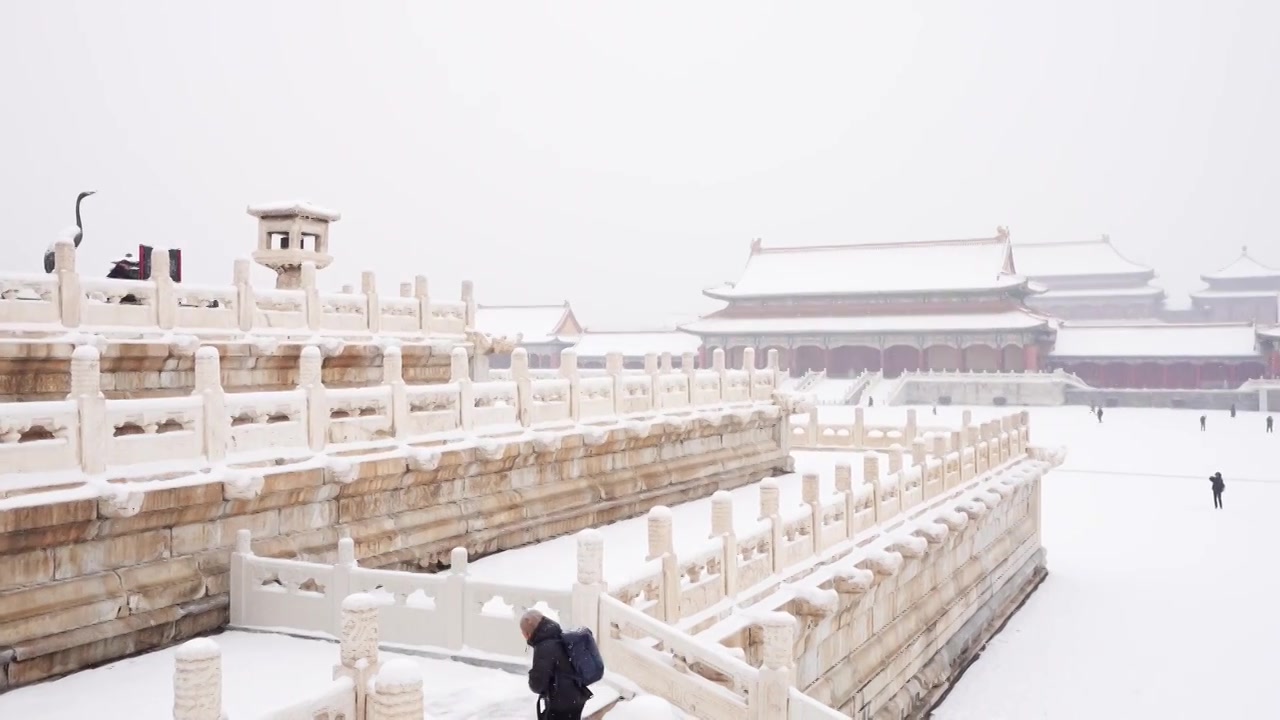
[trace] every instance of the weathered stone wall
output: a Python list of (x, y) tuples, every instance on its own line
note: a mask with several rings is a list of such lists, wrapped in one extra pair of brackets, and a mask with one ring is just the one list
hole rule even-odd
[(317, 469), (267, 471), (261, 492), (254, 498), (217, 482), (147, 491), (139, 508), (90, 499), (0, 511), (0, 691), (179, 641), (225, 624), (228, 619), (229, 557), (238, 529), (251, 529), (257, 555), (334, 560), (338, 537), (349, 532), (365, 567), (434, 568), (457, 545), (479, 555), (634, 516), (657, 504), (673, 504), (776, 474), (788, 465), (781, 432), (786, 414), (771, 419), (758, 412), (749, 419), (726, 417), (718, 423), (700, 420), (681, 433), (635, 437), (618, 428), (601, 444), (588, 447), (579, 435), (568, 436), (558, 451), (538, 453), (530, 442), (510, 444), (502, 458), (488, 461), (476, 450), (445, 451), (433, 469), (414, 470), (404, 458), (362, 461), (352, 456), (350, 473)]
[[(176, 348), (167, 343), (140, 341), (108, 343), (101, 352), (101, 388), (108, 399), (178, 396), (192, 393), (194, 378), (194, 347)], [(70, 358), (75, 346), (69, 342), (0, 342), (0, 402), (62, 400), (70, 390)], [(284, 342), (273, 348), (258, 348), (247, 342), (204, 341), (200, 343), (219, 349), (222, 386), (227, 392), (264, 392), (293, 389), (297, 383), (298, 359), (304, 344)], [(371, 343), (347, 343), (334, 355), (324, 359), (322, 382), (329, 388), (382, 385), (383, 362), (381, 346)], [(424, 345), (405, 345), (401, 347), (404, 381), (412, 385), (448, 382), (451, 347), (444, 344), (435, 347)]]
[[(1000, 612), (1004, 607), (995, 607), (1017, 593), (1001, 593), (1010, 582), (1037, 583), (1043, 573), (1044, 554), (1040, 544), (1039, 521), (1040, 479), (1023, 485), (959, 531), (948, 534), (941, 547), (919, 558), (906, 558), (902, 568), (865, 592), (842, 596), (834, 613), (822, 618), (809, 618), (799, 637), (797, 683), (809, 695), (854, 717), (897, 718), (918, 717), (928, 710), (934, 689), (944, 685), (962, 663), (947, 654), (947, 645), (976, 614)], [(798, 605), (786, 609), (803, 617), (805, 608)], [(944, 667), (929, 663), (942, 652)], [(1022, 571), (1033, 560), (1032, 572)]]

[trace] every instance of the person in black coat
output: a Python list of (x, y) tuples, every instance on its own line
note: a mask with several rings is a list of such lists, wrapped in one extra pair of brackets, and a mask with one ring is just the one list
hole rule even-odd
[(1273, 433), (1273, 416), (1268, 416), (1265, 421), (1266, 433)]
[(1222, 509), (1222, 493), (1225, 488), (1225, 483), (1220, 472), (1216, 472), (1210, 477), (1215, 509)]
[(521, 619), (520, 626), (527, 643), (533, 650), (532, 664), (528, 677), (530, 691), (538, 695), (537, 713), (538, 720), (580, 720), (586, 702), (591, 696), (590, 690), (581, 686), (575, 677), (562, 636), (562, 630), (559, 624), (535, 610), (528, 610)]

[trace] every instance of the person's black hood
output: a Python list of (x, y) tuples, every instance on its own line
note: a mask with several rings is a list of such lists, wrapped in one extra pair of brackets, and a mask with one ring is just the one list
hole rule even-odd
[(540, 622), (528, 639), (527, 644), (531, 647), (535, 646), (547, 640), (558, 639), (562, 638), (562, 629), (560, 625), (550, 618), (544, 617)]

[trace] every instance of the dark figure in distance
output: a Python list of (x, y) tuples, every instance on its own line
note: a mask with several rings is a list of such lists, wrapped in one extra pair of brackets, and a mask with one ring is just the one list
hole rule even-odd
[(1222, 494), (1225, 487), (1224, 481), (1220, 472), (1216, 472), (1210, 479), (1215, 509), (1222, 509)]
[(1265, 421), (1266, 429), (1267, 434), (1273, 432), (1273, 416), (1268, 416)]
[(1199, 417), (1200, 429), (1203, 433), (1206, 429), (1206, 416), (1203, 415)]
[(1103, 418), (1104, 412), (1102, 407), (1097, 407), (1096, 412), (1096, 416), (1099, 423), (1103, 423)]
[(1236, 407), (1234, 403), (1230, 406), (1230, 417), (1235, 419), (1236, 415)]
[(534, 609), (525, 613), (520, 622), (520, 629), (533, 653), (532, 663), (528, 678), (530, 690), (538, 695), (537, 707), (539, 720), (580, 720), (585, 704), (591, 696), (589, 689), (581, 687), (574, 674), (559, 624)]

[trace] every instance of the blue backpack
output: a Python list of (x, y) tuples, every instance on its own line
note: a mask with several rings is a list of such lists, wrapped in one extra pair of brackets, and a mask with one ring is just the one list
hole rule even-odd
[(604, 677), (605, 666), (593, 634), (589, 628), (579, 628), (579, 629), (563, 632), (562, 637), (573, 673), (578, 681), (585, 687), (600, 681)]

